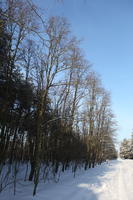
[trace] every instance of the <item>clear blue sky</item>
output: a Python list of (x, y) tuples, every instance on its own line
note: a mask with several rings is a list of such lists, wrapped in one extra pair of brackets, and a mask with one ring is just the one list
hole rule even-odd
[(93, 65), (93, 67), (101, 76), (104, 87), (111, 92), (112, 100), (112, 108), (118, 122), (118, 135), (119, 141), (125, 137), (130, 137), (133, 126), (133, 1), (131, 0), (65, 0), (61, 3), (59, 3), (55, 0), (34, 0), (41, 8), (45, 8), (46, 14), (63, 16), (67, 18), (70, 23), (73, 34), (79, 38), (84, 39), (81, 46), (84, 51), (85, 56)]

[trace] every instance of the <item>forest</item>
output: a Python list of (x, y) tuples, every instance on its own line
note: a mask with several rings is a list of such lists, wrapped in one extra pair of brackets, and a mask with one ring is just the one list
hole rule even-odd
[(113, 159), (117, 158), (117, 152), (115, 146), (115, 134), (117, 126), (115, 117), (112, 111), (110, 93), (104, 88), (100, 77), (85, 57), (83, 51), (80, 46), (81, 41), (73, 35), (70, 24), (65, 18), (58, 16), (45, 17), (45, 11), (42, 13), (38, 7), (29, 0), (3, 0), (0, 5), (0, 193), (10, 185), (14, 185), (14, 195), (15, 193), (20, 172), (23, 167), (24, 175), (23, 180), (33, 182), (33, 195), (36, 194), (39, 181), (43, 179), (45, 181), (50, 175), (54, 180), (59, 173), (71, 169), (74, 175), (77, 169), (82, 167), (86, 170), (100, 164), (108, 159)]

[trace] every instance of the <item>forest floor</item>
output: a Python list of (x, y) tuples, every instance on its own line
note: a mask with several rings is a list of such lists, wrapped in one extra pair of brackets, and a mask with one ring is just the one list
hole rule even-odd
[(46, 183), (40, 183), (38, 189), (37, 195), (33, 198), (32, 193), (33, 186), (30, 184), (26, 185), (26, 184), (17, 187), (15, 196), (13, 196), (11, 188), (7, 189), (0, 194), (0, 200), (133, 200), (133, 160), (121, 160), (119, 159), (115, 161), (110, 161), (94, 168), (95, 169), (90, 169), (86, 171), (81, 170), (77, 172), (77, 173), (74, 179), (73, 175), (69, 171), (61, 175), (60, 181), (57, 183), (50, 182)]

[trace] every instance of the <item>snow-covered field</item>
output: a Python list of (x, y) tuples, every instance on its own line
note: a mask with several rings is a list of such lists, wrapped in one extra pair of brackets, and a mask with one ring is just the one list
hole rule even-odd
[(117, 161), (112, 161), (108, 163), (104, 163), (100, 166), (95, 167), (94, 169), (90, 169), (86, 171), (81, 170), (77, 172), (75, 179), (70, 172), (67, 172), (63, 175), (58, 183), (53, 183), (51, 182), (44, 184), (43, 183), (39, 184), (38, 191), (37, 195), (33, 199), (32, 192), (32, 185), (28, 184), (20, 185), (17, 187), (17, 191), (16, 196), (13, 196), (11, 188), (6, 190), (0, 194), (0, 200), (133, 200), (133, 160), (115, 160)]

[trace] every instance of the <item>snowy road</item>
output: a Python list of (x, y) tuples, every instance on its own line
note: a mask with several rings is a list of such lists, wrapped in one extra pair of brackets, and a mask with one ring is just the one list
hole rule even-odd
[(79, 171), (74, 179), (71, 174), (67, 172), (66, 174), (62, 176), (60, 182), (56, 183), (48, 183), (45, 185), (40, 183), (37, 196), (33, 198), (31, 195), (31, 187), (26, 187), (22, 191), (22, 188), (18, 188), (18, 193), (14, 198), (8, 191), (0, 195), (0, 200), (25, 200), (63, 200), (133, 200), (133, 160), (115, 160), (117, 161), (112, 161), (108, 163), (103, 164), (87, 171)]

